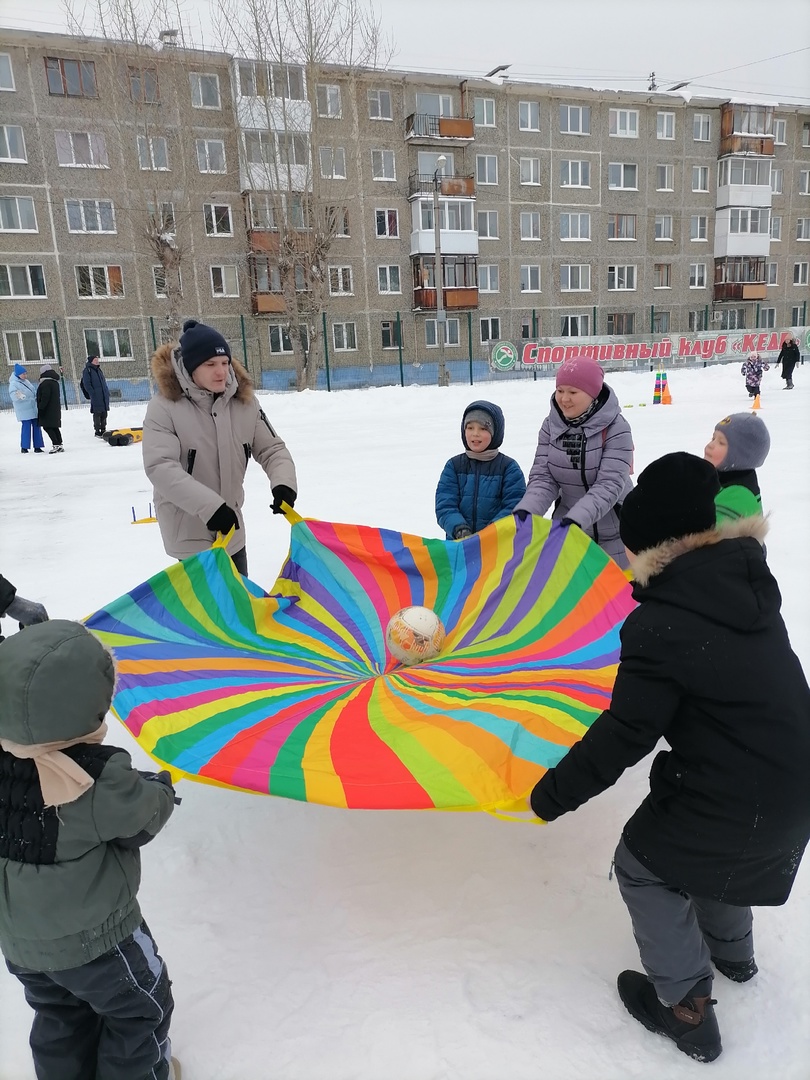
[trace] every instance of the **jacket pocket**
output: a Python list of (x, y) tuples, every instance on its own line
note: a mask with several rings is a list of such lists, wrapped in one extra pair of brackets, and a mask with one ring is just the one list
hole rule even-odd
[(248, 464), (252, 456), (252, 452), (250, 444), (244, 442), (243, 448), (245, 455), (246, 461), (246, 465)]
[(660, 751), (653, 760), (650, 772), (650, 793), (653, 801), (659, 802), (678, 794), (684, 785), (686, 776), (686, 768), (683, 762), (673, 751)]
[(197, 451), (194, 449), (189, 449), (187, 456), (187, 473), (192, 476)]

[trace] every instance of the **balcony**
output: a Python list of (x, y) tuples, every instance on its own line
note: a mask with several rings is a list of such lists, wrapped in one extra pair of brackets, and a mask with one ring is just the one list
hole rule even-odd
[(773, 122), (773, 108), (766, 106), (750, 106), (728, 103), (721, 106), (721, 128), (720, 157), (732, 154), (752, 154), (772, 157), (774, 153)]
[[(440, 195), (448, 197), (475, 198), (475, 176), (453, 175), (442, 175), (440, 183)], [(434, 174), (421, 174), (413, 171), (409, 177), (409, 199), (422, 195), (432, 195), (434, 191)]]
[[(282, 245), (282, 236), (278, 230), (253, 229), (248, 231), (248, 238), (251, 252), (263, 253), (278, 255)], [(312, 242), (309, 232), (305, 230), (290, 230), (285, 231), (283, 238), (285, 251), (306, 252), (310, 250)]]
[[(467, 309), (474, 309), (478, 307), (478, 287), (444, 287), (443, 292), (443, 306), (446, 311), (453, 311)], [(414, 310), (425, 311), (435, 311), (437, 307), (437, 293), (436, 288), (414, 287)]]
[(714, 301), (753, 301), (767, 299), (767, 285), (763, 282), (726, 282), (714, 285)]
[(286, 308), (283, 295), (275, 293), (254, 293), (252, 295), (252, 310), (254, 315), (259, 314), (277, 314), (286, 312)]
[(405, 139), (417, 143), (444, 142), (450, 144), (464, 144), (474, 140), (474, 118), (439, 116), (420, 113), (414, 113), (405, 118)]

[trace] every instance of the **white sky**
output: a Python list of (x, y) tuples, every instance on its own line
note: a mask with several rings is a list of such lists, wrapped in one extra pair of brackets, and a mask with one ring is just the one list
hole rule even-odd
[[(570, 0), (556, 5), (535, 0), (463, 0), (442, 4), (432, 0), (378, 0), (377, 7), (396, 45), (394, 67), (481, 76), (500, 63), (509, 63), (511, 78), (577, 83), (621, 89), (643, 89), (652, 70), (661, 89), (689, 78), (693, 92), (716, 94), (737, 90), (760, 96), (764, 102), (807, 103), (810, 98), (810, 11), (807, 0), (674, 0)], [(0, 25), (46, 31), (65, 27), (62, 0), (37, 0), (28, 16), (18, 0), (0, 0)], [(194, 37), (214, 48), (218, 44), (210, 31), (209, 0), (177, 0)]]

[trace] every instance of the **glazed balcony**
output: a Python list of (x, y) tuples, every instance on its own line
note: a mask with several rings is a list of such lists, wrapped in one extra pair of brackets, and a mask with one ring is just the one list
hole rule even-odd
[(763, 282), (726, 282), (714, 285), (714, 302), (731, 301), (753, 301), (767, 299), (767, 285)]
[(417, 143), (432, 143), (465, 144), (474, 140), (474, 119), (466, 117), (438, 116), (420, 113), (412, 113), (405, 119), (405, 139)]
[[(476, 193), (474, 176), (457, 175), (442, 175), (440, 181), (439, 194), (446, 197), (474, 198)], [(409, 199), (424, 195), (432, 195), (434, 191), (435, 179), (432, 173), (424, 174), (416, 172), (412, 172), (409, 177)]]
[[(455, 311), (467, 309), (476, 309), (478, 305), (478, 287), (446, 287), (443, 291), (443, 306), (446, 311)], [(414, 310), (425, 311), (435, 311), (437, 307), (437, 293), (435, 288), (418, 287), (414, 289)]]

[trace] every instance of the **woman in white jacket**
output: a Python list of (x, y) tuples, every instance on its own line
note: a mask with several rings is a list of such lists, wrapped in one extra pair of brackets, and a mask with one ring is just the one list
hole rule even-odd
[(282, 501), (292, 506), (296, 498), (297, 482), (293, 460), (283, 440), (275, 432), (256, 399), (250, 377), (244, 367), (232, 359), (228, 342), (212, 327), (190, 320), (184, 324), (179, 346), (163, 345), (152, 355), (151, 369), (159, 391), (147, 406), (143, 435), (144, 468), (154, 488), (155, 509), (166, 553), (180, 560), (211, 547), (217, 533), (236, 528), (227, 549), (240, 573), (247, 575), (246, 537), (242, 512), (245, 473), (249, 459), (254, 456), (269, 478), (273, 495), (273, 513), (282, 513)]

